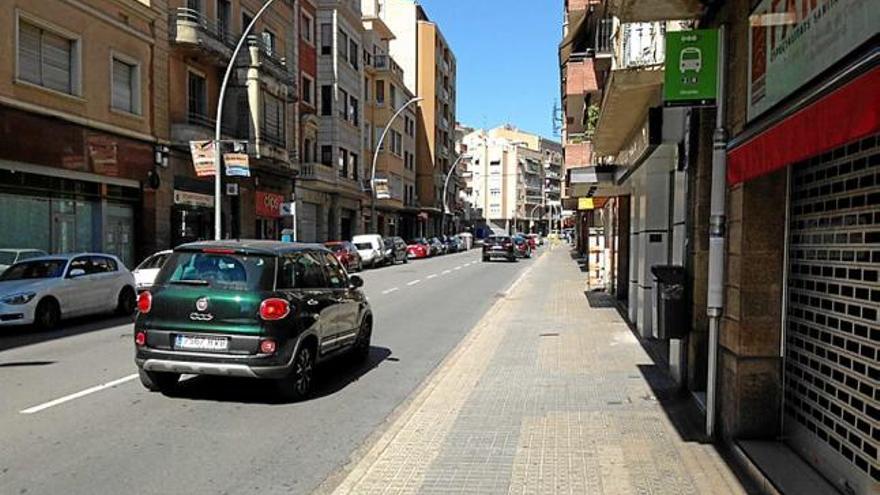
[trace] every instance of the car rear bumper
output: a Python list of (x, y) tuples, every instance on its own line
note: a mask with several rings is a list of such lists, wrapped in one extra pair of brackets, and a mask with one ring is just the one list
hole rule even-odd
[(488, 250), (483, 251), (483, 256), (490, 257), (501, 257), (508, 258), (516, 256), (513, 252), (508, 251)]
[(193, 374), (251, 378), (279, 378), (286, 375), (288, 371), (288, 367), (255, 367), (241, 364), (212, 363), (156, 359), (138, 360), (138, 366), (147, 371), (170, 372), (182, 374)]

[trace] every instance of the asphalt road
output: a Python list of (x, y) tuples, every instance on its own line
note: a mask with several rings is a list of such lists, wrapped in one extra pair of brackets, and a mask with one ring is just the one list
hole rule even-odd
[(362, 276), (376, 319), (369, 364), (360, 367), (340, 358), (318, 369), (317, 392), (311, 400), (297, 403), (279, 403), (268, 383), (252, 380), (205, 377), (190, 377), (173, 398), (145, 391), (135, 377), (131, 324), (125, 320), (92, 318), (68, 323), (58, 331), (42, 333), (5, 330), (0, 335), (0, 494), (241, 493), (308, 493), (345, 464), (371, 434), (382, 428), (387, 417), (409, 396), (491, 306), (498, 294), (507, 289), (531, 261), (481, 263), (478, 250), (364, 272)]

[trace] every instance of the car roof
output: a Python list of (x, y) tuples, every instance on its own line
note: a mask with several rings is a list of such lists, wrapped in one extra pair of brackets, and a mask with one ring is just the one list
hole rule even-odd
[(222, 240), (218, 241), (200, 241), (181, 245), (176, 247), (174, 251), (196, 251), (208, 249), (225, 249), (232, 250), (243, 253), (273, 255), (277, 255), (296, 252), (300, 252), (308, 250), (325, 251), (330, 252), (327, 248), (321, 244), (309, 243), (286, 242), (269, 240)]

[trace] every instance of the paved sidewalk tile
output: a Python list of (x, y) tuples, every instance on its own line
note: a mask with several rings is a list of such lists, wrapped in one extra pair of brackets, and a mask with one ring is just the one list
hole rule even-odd
[(520, 283), (495, 305), (425, 385), (414, 400), (336, 489), (336, 493), (373, 494), (423, 493), (586, 494), (712, 494), (745, 493), (738, 480), (711, 444), (699, 443), (699, 426), (682, 417), (682, 407), (668, 407), (674, 388), (665, 371), (657, 367), (610, 304), (587, 304), (584, 276), (563, 249), (556, 249), (529, 263), (534, 263)]

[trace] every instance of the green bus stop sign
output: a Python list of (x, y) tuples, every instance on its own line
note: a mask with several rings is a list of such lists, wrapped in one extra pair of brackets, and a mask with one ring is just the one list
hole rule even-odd
[(666, 43), (664, 85), (664, 101), (667, 106), (713, 105), (717, 96), (718, 50), (718, 30), (712, 29), (703, 30), (676, 31), (666, 32)]

